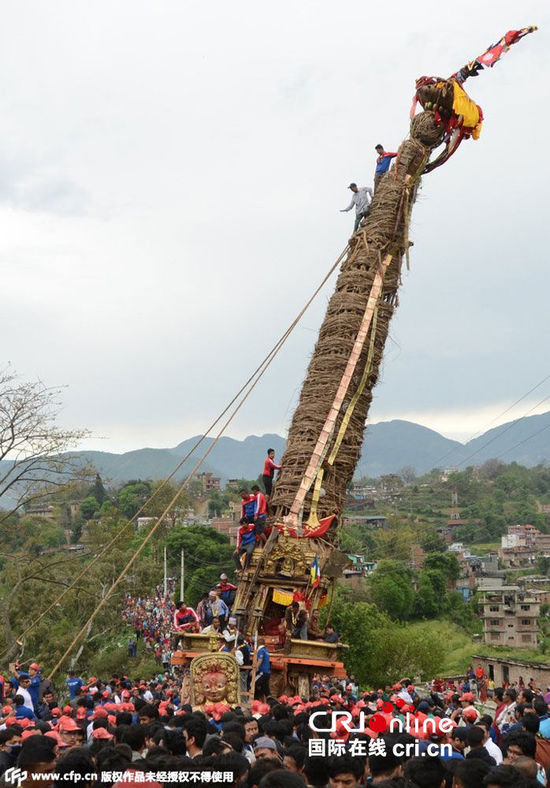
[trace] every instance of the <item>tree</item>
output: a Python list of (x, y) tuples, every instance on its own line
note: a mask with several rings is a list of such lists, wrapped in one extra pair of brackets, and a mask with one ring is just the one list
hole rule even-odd
[(235, 569), (232, 556), (234, 548), (230, 545), (228, 537), (219, 533), (213, 528), (207, 525), (192, 525), (188, 527), (178, 526), (170, 530), (166, 538), (166, 543), (169, 568), (173, 574), (179, 573), (181, 550), (185, 550), (185, 600), (194, 606), (204, 591), (208, 591), (214, 584), (218, 582), (220, 573), (224, 572), (228, 574)]
[(378, 529), (373, 534), (376, 545), (376, 550), (378, 555), (383, 558), (390, 558), (405, 562), (410, 560), (411, 556), (412, 547), (415, 535), (410, 527), (401, 523), (395, 518), (388, 518), (388, 527)]
[(335, 599), (331, 617), (331, 622), (339, 633), (340, 639), (348, 644), (349, 648), (344, 655), (344, 660), (349, 671), (354, 673), (361, 684), (367, 686), (382, 686), (406, 675), (432, 677), (441, 669), (444, 653), (444, 646), (433, 633), (417, 625), (414, 628), (398, 624), (392, 621), (374, 605), (363, 602), (349, 603), (339, 595)]
[(377, 605), (379, 609), (385, 612), (393, 619), (404, 620), (410, 617), (414, 598), (414, 591), (412, 585), (412, 573), (408, 566), (401, 561), (381, 560), (378, 565), (369, 582), (372, 600)]
[(446, 548), (446, 543), (434, 528), (430, 527), (426, 532), (420, 543), (423, 550), (427, 553), (433, 553), (431, 552), (442, 553)]
[(170, 482), (157, 481), (152, 483), (150, 490), (151, 499), (147, 501), (143, 514), (147, 516), (159, 518), (166, 510), (170, 506), (168, 513), (166, 518), (171, 527), (175, 526), (178, 519), (182, 517), (188, 504), (186, 493), (182, 492), (176, 503), (171, 506), (169, 505), (177, 493), (179, 488), (174, 484)]
[(62, 390), (45, 386), (41, 381), (23, 382), (8, 368), (0, 372), (0, 507), (3, 511), (0, 517), (0, 522), (5, 522), (10, 516), (32, 501), (41, 500), (65, 487), (75, 479), (88, 476), (89, 472), (78, 459), (66, 453), (90, 433), (85, 430), (68, 430), (60, 428), (56, 423), (60, 408), (59, 396)]
[(99, 503), (93, 495), (88, 495), (80, 504), (80, 512), (85, 520), (89, 520), (93, 517), (95, 513), (99, 511), (100, 507)]
[(129, 519), (133, 517), (144, 504), (151, 494), (151, 482), (131, 481), (122, 488), (118, 494), (118, 507), (121, 513)]
[(93, 496), (100, 506), (107, 500), (108, 500), (108, 496), (106, 492), (100, 475), (97, 472), (94, 483), (88, 491), (88, 496)]
[(455, 553), (445, 552), (436, 552), (427, 554), (423, 563), (423, 569), (428, 570), (436, 570), (441, 571), (448, 581), (456, 581), (460, 574), (460, 566)]
[(411, 466), (404, 466), (399, 472), (399, 474), (406, 485), (412, 484), (416, 480), (417, 476), (415, 468)]

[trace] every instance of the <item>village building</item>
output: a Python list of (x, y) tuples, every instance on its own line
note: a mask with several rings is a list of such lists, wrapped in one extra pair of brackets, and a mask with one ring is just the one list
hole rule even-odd
[(487, 588), (483, 591), (481, 599), (484, 642), (491, 645), (519, 648), (530, 648), (537, 646), (538, 620), (540, 613), (540, 604), (538, 592), (522, 589), (518, 586), (503, 585)]

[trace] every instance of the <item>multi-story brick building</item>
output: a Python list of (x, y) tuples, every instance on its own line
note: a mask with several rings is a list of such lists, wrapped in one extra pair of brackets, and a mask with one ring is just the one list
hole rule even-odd
[(540, 613), (540, 605), (538, 593), (530, 590), (523, 590), (516, 586), (502, 586), (484, 589), (481, 599), (483, 624), (484, 628), (484, 640), (487, 644), (520, 648), (529, 648), (537, 645), (538, 620)]

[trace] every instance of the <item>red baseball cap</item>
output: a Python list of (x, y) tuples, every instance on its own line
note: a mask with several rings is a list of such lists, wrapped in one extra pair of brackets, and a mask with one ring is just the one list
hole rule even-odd
[(21, 737), (22, 741), (24, 741), (31, 736), (36, 735), (41, 735), (41, 731), (38, 730), (34, 728), (32, 729), (24, 730)]
[(90, 720), (93, 720), (101, 717), (103, 718), (107, 718), (108, 714), (107, 710), (100, 706), (98, 706), (94, 709), (94, 713), (91, 715)]
[(34, 662), (29, 665), (29, 669), (32, 669), (38, 671), (40, 668), (39, 664), (35, 662)]
[(92, 739), (113, 739), (113, 734), (109, 733), (106, 728), (100, 727), (92, 731)]
[(44, 735), (48, 737), (53, 738), (60, 747), (66, 747), (66, 744), (60, 736), (55, 730), (47, 731)]
[(71, 717), (64, 716), (60, 718), (58, 725), (58, 731), (79, 731), (80, 729), (75, 720)]

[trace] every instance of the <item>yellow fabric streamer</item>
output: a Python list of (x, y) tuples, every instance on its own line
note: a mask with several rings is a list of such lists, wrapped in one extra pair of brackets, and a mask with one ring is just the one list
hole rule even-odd
[(481, 132), (482, 124), (478, 107), (468, 96), (461, 86), (457, 82), (453, 80), (453, 86), (454, 90), (453, 99), (453, 110), (456, 115), (461, 115), (463, 119), (463, 127), (467, 129), (474, 129), (471, 133), (474, 139), (478, 139)]

